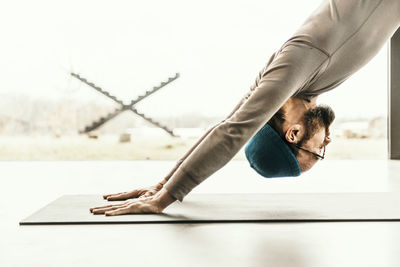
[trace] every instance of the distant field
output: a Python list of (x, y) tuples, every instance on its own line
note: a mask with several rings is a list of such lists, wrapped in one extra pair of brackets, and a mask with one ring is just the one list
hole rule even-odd
[[(118, 143), (118, 136), (109, 136), (96, 139), (90, 139), (85, 136), (78, 136), (74, 137), (63, 137), (59, 138), (43, 137), (0, 137), (0, 160), (142, 160), (146, 159), (153, 160), (175, 160), (182, 156), (197, 140), (197, 138), (186, 139), (165, 137), (157, 138), (153, 137), (149, 138), (132, 138), (131, 143)], [(385, 159), (387, 156), (387, 143), (386, 139), (353, 139), (335, 138), (327, 148), (327, 158), (336, 159)], [(243, 149), (233, 159), (240, 160), (245, 159)]]

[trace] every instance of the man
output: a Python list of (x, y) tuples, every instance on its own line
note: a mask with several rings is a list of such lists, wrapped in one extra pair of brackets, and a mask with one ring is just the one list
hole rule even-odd
[[(289, 176), (295, 176), (312, 167), (320, 156), (320, 152), (329, 142), (329, 126), (334, 116), (330, 109), (325, 107), (316, 107), (315, 102), (317, 96), (338, 86), (375, 56), (400, 25), (400, 0), (324, 0), (320, 7), (316, 9), (293, 36), (278, 51), (274, 53), (267, 64), (260, 72), (254, 84), (228, 117), (207, 131), (194, 146), (178, 161), (174, 169), (156, 186), (124, 193), (105, 195), (104, 199), (111, 200), (133, 199), (121, 204), (104, 206), (90, 209), (94, 214), (103, 213), (107, 215), (117, 215), (129, 213), (159, 213), (176, 200), (180, 201), (196, 186), (224, 165), (253, 137), (246, 149), (246, 154), (252, 167), (264, 176), (277, 177), (289, 170)], [(265, 147), (261, 150), (270, 160), (259, 161), (258, 144)], [(311, 124), (307, 125), (306, 120), (319, 112), (318, 119), (310, 119)], [(279, 116), (285, 118), (280, 123), (276, 123)]]

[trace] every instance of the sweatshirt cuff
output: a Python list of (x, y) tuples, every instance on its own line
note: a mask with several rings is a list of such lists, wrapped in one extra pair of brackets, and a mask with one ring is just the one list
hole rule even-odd
[(181, 167), (173, 174), (173, 175), (165, 185), (164, 187), (168, 192), (173, 197), (181, 202), (182, 202), (184, 197), (195, 187), (199, 184), (196, 180), (190, 173), (186, 171)]

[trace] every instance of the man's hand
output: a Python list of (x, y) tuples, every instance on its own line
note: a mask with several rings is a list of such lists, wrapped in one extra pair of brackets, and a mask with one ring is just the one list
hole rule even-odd
[(108, 216), (119, 215), (133, 213), (161, 213), (162, 210), (160, 209), (155, 201), (149, 198), (144, 198), (140, 199), (137, 199), (125, 201), (124, 203), (103, 206), (90, 209), (93, 214), (104, 214)]
[(116, 193), (112, 194), (103, 195), (103, 198), (109, 200), (109, 201), (118, 200), (126, 200), (132, 198), (144, 198), (149, 197), (154, 195), (158, 192), (163, 188), (163, 184), (159, 182), (159, 184), (145, 188), (140, 189), (136, 189), (129, 192)]
[(120, 204), (109, 205), (92, 208), (89, 210), (94, 214), (104, 214), (107, 216), (112, 216), (126, 214), (151, 213), (161, 213), (168, 206), (176, 200), (164, 189), (153, 196), (130, 200), (124, 202)]

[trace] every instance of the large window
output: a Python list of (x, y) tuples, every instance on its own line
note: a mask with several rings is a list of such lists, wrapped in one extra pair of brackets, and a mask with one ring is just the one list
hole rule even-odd
[[(9, 1), (1, 12), (0, 23), (14, 26), (2, 29), (3, 41), (0, 87), (0, 160), (16, 160), (137, 159), (178, 159), (206, 129), (226, 116), (249, 88), (270, 55), (286, 41), (313, 10), (320, 4), (320, 0), (300, 1), (216, 1), (186, 2), (185, 1), (127, 2), (118, 5), (97, 1), (95, 11), (92, 4), (78, 1), (38, 2), (26, 2), (22, 10), (17, 3)], [(333, 129), (334, 141), (327, 150), (328, 158), (386, 158), (386, 52), (384, 48), (374, 60), (340, 87), (320, 97), (320, 102), (331, 105), (338, 114)], [(125, 111), (95, 130), (84, 134), (78, 133), (122, 106), (71, 75), (77, 74), (128, 104), (133, 99), (179, 73), (180, 77), (132, 107), (140, 113), (174, 130), (182, 137), (171, 137), (168, 133), (131, 111)], [(243, 153), (238, 153), (235, 159), (244, 159)]]

